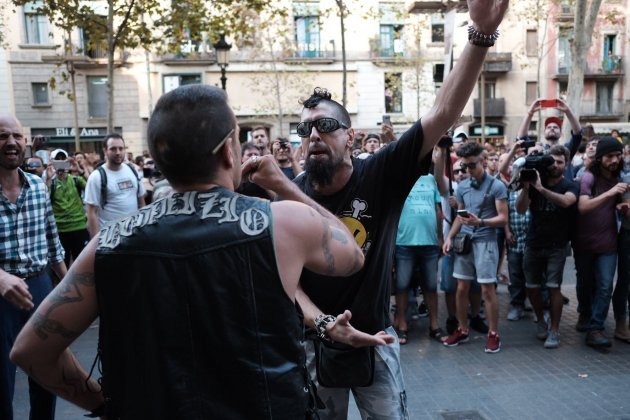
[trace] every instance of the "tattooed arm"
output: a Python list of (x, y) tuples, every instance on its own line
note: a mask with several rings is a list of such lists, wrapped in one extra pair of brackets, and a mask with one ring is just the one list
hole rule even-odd
[[(322, 313), (303, 291), (299, 285), (299, 278), (303, 268), (325, 275), (341, 277), (352, 275), (363, 267), (364, 256), (353, 237), (343, 223), (320, 206), (319, 211), (301, 203), (289, 201), (272, 202), (274, 245), (280, 276), (287, 294), (293, 299), (297, 299), (304, 314), (307, 325), (313, 327), (315, 318)], [(350, 323), (351, 315), (350, 311), (346, 311), (327, 326), (328, 333), (333, 340), (356, 346), (380, 345), (392, 342), (395, 338), (382, 332), (372, 335), (356, 330)]]
[(68, 347), (97, 318), (97, 306), (94, 279), (94, 253), (97, 240), (93, 240), (81, 254), (63, 280), (44, 300), (17, 337), (10, 356), (12, 361), (26, 371), (28, 375), (50, 391), (71, 402), (87, 410), (94, 410), (104, 402), (98, 383), (92, 378), (87, 381), (88, 375), (74, 356)]

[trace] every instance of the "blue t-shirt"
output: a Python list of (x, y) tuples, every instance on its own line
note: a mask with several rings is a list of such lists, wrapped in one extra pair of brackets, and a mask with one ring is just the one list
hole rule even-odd
[[(507, 188), (504, 183), (491, 176), (484, 175), (484, 179), (479, 188), (472, 188), (470, 178), (461, 182), (456, 193), (456, 199), (459, 204), (463, 203), (465, 208), (468, 212), (476, 215), (481, 219), (487, 219), (492, 218), (498, 215), (495, 201), (500, 200), (507, 200)], [(466, 225), (462, 225), (460, 231), (463, 233), (472, 233), (475, 240), (496, 240), (496, 227), (475, 227)], [(490, 183), (492, 184), (488, 190)]]
[(406, 199), (401, 215), (398, 227), (396, 245), (409, 246), (417, 246), (438, 245), (438, 230), (436, 215), (436, 205), (440, 203), (440, 197), (434, 177), (430, 174), (419, 177)]

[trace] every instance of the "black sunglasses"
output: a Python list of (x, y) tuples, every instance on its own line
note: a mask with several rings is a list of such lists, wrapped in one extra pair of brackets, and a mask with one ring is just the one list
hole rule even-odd
[(460, 166), (464, 172), (467, 168), (468, 169), (472, 170), (476, 168), (479, 162), (472, 162), (467, 164), (465, 163), (461, 163)]
[(349, 127), (344, 124), (333, 118), (325, 117), (317, 120), (311, 121), (300, 122), (297, 126), (296, 130), (299, 137), (309, 137), (311, 133), (313, 125), (317, 129), (319, 133), (329, 133), (334, 131), (340, 128), (348, 129)]
[(32, 162), (34, 163), (30, 163), (26, 166), (30, 169), (33, 169), (38, 168), (42, 166), (42, 164), (38, 162)]

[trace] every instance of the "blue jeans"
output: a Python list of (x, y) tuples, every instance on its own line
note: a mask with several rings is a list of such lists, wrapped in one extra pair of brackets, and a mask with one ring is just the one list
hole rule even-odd
[[(14, 391), (16, 367), (9, 359), (9, 353), (18, 334), (44, 298), (52, 291), (52, 283), (49, 274), (45, 273), (39, 276), (26, 280), (30, 292), (33, 298), (34, 308), (29, 311), (19, 309), (0, 297), (0, 419), (7, 420), (13, 420), (12, 402)], [(40, 386), (29, 377), (30, 419), (54, 419), (56, 402), (56, 397)]]
[(617, 252), (613, 251), (608, 253), (597, 253), (575, 250), (575, 262), (577, 274), (576, 291), (578, 302), (578, 311), (582, 314), (590, 315), (589, 330), (593, 331), (600, 330), (604, 330), (604, 325), (610, 305), (612, 294), (613, 283), (617, 262)]
[(423, 292), (437, 292), (437, 281), (438, 261), (440, 253), (438, 246), (397, 246), (395, 255), (396, 265), (396, 289), (398, 293), (408, 291), (414, 271), (419, 271), (421, 278), (420, 284)]
[(612, 299), (614, 315), (616, 320), (625, 320), (628, 316), (628, 301), (630, 290), (630, 230), (622, 228), (620, 231), (618, 238), (618, 275), (617, 282), (615, 286)]
[(508, 249), (508, 264), (510, 283), (508, 286), (508, 290), (510, 295), (510, 304), (513, 306), (524, 307), (526, 297), (525, 278), (523, 267), (523, 253), (516, 252)]
[[(375, 347), (375, 368), (373, 384), (368, 387), (344, 388), (329, 388), (318, 385), (318, 394), (327, 408), (317, 411), (322, 420), (340, 420), (347, 419), (349, 395), (351, 389), (362, 419), (401, 420), (409, 420), (405, 390), (400, 361), (400, 347), (397, 338), (392, 344)], [(314, 382), (318, 383), (315, 368), (314, 348), (311, 340), (306, 340), (305, 347), (309, 371)], [(396, 338), (394, 327), (388, 327), (385, 331)]]

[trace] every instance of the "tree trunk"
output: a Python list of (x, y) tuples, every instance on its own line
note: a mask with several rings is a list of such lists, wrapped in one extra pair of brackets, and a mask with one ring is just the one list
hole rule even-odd
[(277, 108), (279, 132), (280, 137), (284, 137), (284, 124), (283, 113), (282, 100), (281, 83), (279, 71), (277, 67), (277, 58), (275, 55), (273, 48), (273, 43), (269, 28), (267, 25), (266, 32), (266, 39), (271, 57), (272, 69), (274, 77), (274, 86)]
[(114, 54), (116, 47), (114, 44), (114, 0), (108, 0), (107, 33), (107, 89), (108, 101), (107, 124), (107, 132), (112, 133), (114, 129)]
[[(584, 83), (584, 73), (586, 62), (586, 55), (592, 43), (592, 38), (594, 26), (596, 19), (602, 0), (593, 0), (589, 3), (585, 0), (577, 0), (575, 6), (575, 12), (573, 37), (570, 43), (571, 61), (567, 90), (567, 101), (578, 121), (581, 114), (580, 104)], [(569, 122), (565, 119), (563, 130), (570, 130)]]
[(347, 106), (347, 65), (346, 56), (345, 33), (345, 22), (344, 24), (345, 6), (343, 0), (336, 0), (340, 13), (341, 38), (342, 60), (342, 104), (345, 109)]

